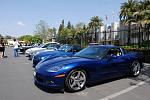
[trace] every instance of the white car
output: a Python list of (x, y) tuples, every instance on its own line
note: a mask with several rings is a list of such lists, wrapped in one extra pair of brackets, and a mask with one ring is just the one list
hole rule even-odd
[[(33, 55), (35, 55), (37, 52), (49, 49), (49, 50), (53, 51), (58, 49), (60, 47), (59, 43), (55, 42), (49, 42), (51, 43), (46, 43), (34, 48), (27, 49), (25, 53), (26, 53), (27, 57), (29, 57), (30, 61), (32, 59)], [(56, 48), (54, 48), (55, 45)], [(53, 47), (53, 48), (52, 49), (52, 47)]]

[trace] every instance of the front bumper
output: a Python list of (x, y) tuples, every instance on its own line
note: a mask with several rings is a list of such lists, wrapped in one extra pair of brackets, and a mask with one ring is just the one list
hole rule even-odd
[(38, 59), (33, 59), (33, 66), (35, 69), (35, 66), (42, 60)]
[(62, 89), (64, 88), (64, 82), (65, 78), (64, 77), (60, 78), (56, 78), (52, 76), (45, 76), (38, 73), (34, 74), (34, 83), (41, 86), (52, 89), (57, 89), (55, 90)]
[(29, 60), (33, 60), (32, 59), (34, 55), (32, 54), (28, 54)]

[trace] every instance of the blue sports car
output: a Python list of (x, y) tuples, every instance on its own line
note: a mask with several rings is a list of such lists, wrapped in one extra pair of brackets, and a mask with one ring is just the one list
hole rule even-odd
[(65, 44), (61, 46), (58, 50), (54, 51), (50, 51), (48, 50), (42, 51), (36, 54), (33, 58), (33, 67), (35, 67), (42, 59), (42, 62), (49, 60), (56, 57), (65, 56), (73, 56), (75, 53), (80, 51), (81, 49), (82, 51), (82, 47), (79, 45), (78, 45)]
[(94, 46), (88, 47), (75, 54), (74, 56), (70, 57), (58, 57), (44, 62), (37, 65), (34, 72), (34, 82), (45, 87), (47, 87), (55, 89), (64, 89), (64, 88), (70, 91), (70, 92), (74, 92), (79, 91), (85, 88), (86, 84), (89, 84), (108, 79), (118, 77), (123, 75), (127, 75), (138, 76), (140, 73), (141, 69), (143, 66), (142, 59), (142, 55), (139, 53), (135, 52), (131, 52), (127, 53), (123, 48), (116, 46), (107, 45), (105, 46), (101, 45), (98, 45)]

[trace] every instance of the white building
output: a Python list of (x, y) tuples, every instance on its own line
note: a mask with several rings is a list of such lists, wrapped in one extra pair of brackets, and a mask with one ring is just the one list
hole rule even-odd
[[(115, 44), (123, 45), (127, 44), (128, 40), (129, 27), (128, 24), (122, 24), (119, 22), (114, 22), (113, 24), (112, 22), (110, 26), (102, 26), (99, 28), (98, 39), (98, 43), (103, 44), (113, 44), (117, 45)], [(136, 23), (131, 23), (130, 30), (131, 34), (130, 32), (130, 43), (133, 44), (131, 43), (135, 44), (144, 41), (150, 40), (150, 34), (147, 34), (149, 33), (145, 31), (150, 31), (150, 29), (148, 30), (145, 29), (145, 30), (140, 29), (139, 25)]]
[(13, 45), (14, 41), (13, 39), (7, 39), (8, 46), (9, 45)]
[(118, 41), (119, 39), (119, 31), (118, 33), (119, 29), (119, 22), (115, 22), (113, 23), (109, 26), (104, 25), (106, 26), (101, 26), (99, 29), (98, 38), (98, 42), (101, 44), (106, 44), (104, 43), (109, 44), (113, 44), (113, 41)]

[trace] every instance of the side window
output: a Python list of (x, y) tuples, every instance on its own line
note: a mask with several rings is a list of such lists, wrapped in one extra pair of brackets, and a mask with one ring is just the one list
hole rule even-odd
[(56, 45), (56, 48), (59, 49), (60, 47), (60, 45)]
[(74, 46), (73, 47), (74, 51), (78, 52), (83, 49), (81, 47), (81, 46), (76, 45)]
[(107, 55), (114, 56), (112, 55), (117, 56), (121, 56), (122, 54), (121, 50), (119, 49), (121, 48), (115, 48), (108, 50), (108, 51)]

